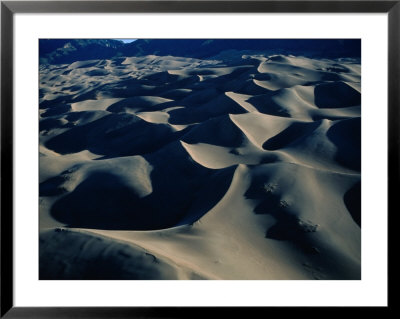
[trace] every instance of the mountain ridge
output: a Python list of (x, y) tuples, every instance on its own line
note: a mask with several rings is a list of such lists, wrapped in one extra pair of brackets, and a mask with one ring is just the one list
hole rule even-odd
[(110, 39), (39, 39), (39, 64), (65, 64), (83, 60), (100, 59), (108, 59), (120, 57), (125, 57), (153, 55), (170, 55), (195, 58), (209, 58), (229, 50), (244, 51), (264, 51), (268, 50), (275, 53), (291, 54), (300, 52), (305, 56), (317, 58), (341, 58), (348, 57), (357, 58), (361, 57), (361, 39), (355, 39), (235, 39), (139, 39), (130, 43), (123, 43), (123, 41)]

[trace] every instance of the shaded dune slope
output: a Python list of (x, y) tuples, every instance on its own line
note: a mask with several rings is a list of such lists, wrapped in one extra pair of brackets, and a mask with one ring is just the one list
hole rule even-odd
[[(216, 171), (206, 168), (193, 161), (186, 151), (179, 142), (175, 142), (157, 152), (141, 157), (137, 156), (91, 161), (82, 165), (76, 165), (58, 176), (48, 179), (40, 184), (40, 191), (42, 196), (48, 196), (62, 194), (63, 196), (55, 202), (51, 209), (51, 216), (70, 227), (85, 228), (134, 230), (147, 229), (161, 229), (175, 226), (181, 224), (183, 220), (192, 223), (214, 206), (227, 190), (234, 171), (234, 167)], [(172, 182), (177, 185), (171, 189)]]
[[(39, 275), (41, 279), (48, 280), (56, 280), (61, 278), (65, 280), (163, 280), (167, 279), (171, 280), (182, 279), (204, 279), (204, 276), (189, 269), (185, 269), (176, 265), (169, 259), (157, 257), (140, 247), (125, 243), (120, 243), (103, 236), (94, 236), (89, 233), (72, 231), (58, 228), (41, 232), (39, 240), (40, 244), (40, 258), (42, 262), (39, 269)], [(60, 267), (60, 264), (69, 265), (69, 267)], [(62, 250), (58, 249), (61, 245), (65, 248)], [(92, 263), (94, 258), (97, 263)]]

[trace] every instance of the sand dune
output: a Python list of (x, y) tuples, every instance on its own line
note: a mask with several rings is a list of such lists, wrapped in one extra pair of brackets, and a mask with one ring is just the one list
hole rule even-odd
[(88, 100), (71, 104), (71, 109), (78, 112), (81, 111), (99, 111), (97, 110), (106, 111), (109, 106), (114, 104), (120, 101), (122, 99), (103, 99), (101, 100)]
[(40, 143), (40, 279), (361, 279), (361, 72), (359, 59), (327, 59), (249, 52), (245, 54), (222, 54), (205, 59), (156, 55), (80, 61), (69, 64), (42, 65), (40, 69), (39, 115)]

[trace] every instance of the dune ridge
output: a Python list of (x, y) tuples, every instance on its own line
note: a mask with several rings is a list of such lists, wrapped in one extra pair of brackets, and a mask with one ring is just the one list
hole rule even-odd
[[(39, 115), (40, 173), (40, 279), (361, 279), (361, 72), (359, 59), (327, 59), (278, 54), (242, 54), (229, 52), (205, 59), (153, 55), (82, 61), (65, 64), (50, 64), (40, 67)], [(95, 270), (88, 260), (101, 260)]]

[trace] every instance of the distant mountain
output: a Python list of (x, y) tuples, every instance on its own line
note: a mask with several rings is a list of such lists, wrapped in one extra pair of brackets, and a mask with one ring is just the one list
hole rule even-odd
[(121, 49), (124, 56), (136, 56), (153, 54), (156, 55), (170, 55), (187, 57), (204, 58), (216, 55), (223, 51), (232, 50), (238, 50), (269, 51), (276, 50), (280, 53), (296, 54), (300, 52), (315, 56), (321, 56), (329, 58), (342, 57), (360, 57), (361, 49), (361, 40), (345, 39), (341, 40), (337, 39), (218, 39), (214, 40), (198, 39), (160, 39), (156, 40), (138, 40), (132, 43), (124, 45)]
[(148, 40), (142, 39), (126, 44), (118, 40), (96, 39), (42, 39), (40, 42), (40, 63), (50, 63), (54, 64), (69, 63), (80, 60), (103, 59), (121, 56), (133, 56), (156, 55), (164, 56), (168, 55), (185, 57), (206, 58), (214, 56), (228, 50), (249, 51), (264, 51), (289, 54), (301, 54), (316, 57), (336, 58), (343, 57), (361, 57), (361, 40), (353, 39), (160, 39)]
[(117, 55), (119, 51), (118, 51), (124, 44), (123, 42), (118, 40), (96, 39), (39, 39), (39, 53), (40, 63), (60, 64), (69, 63), (82, 60), (99, 59), (104, 59), (111, 58)]

